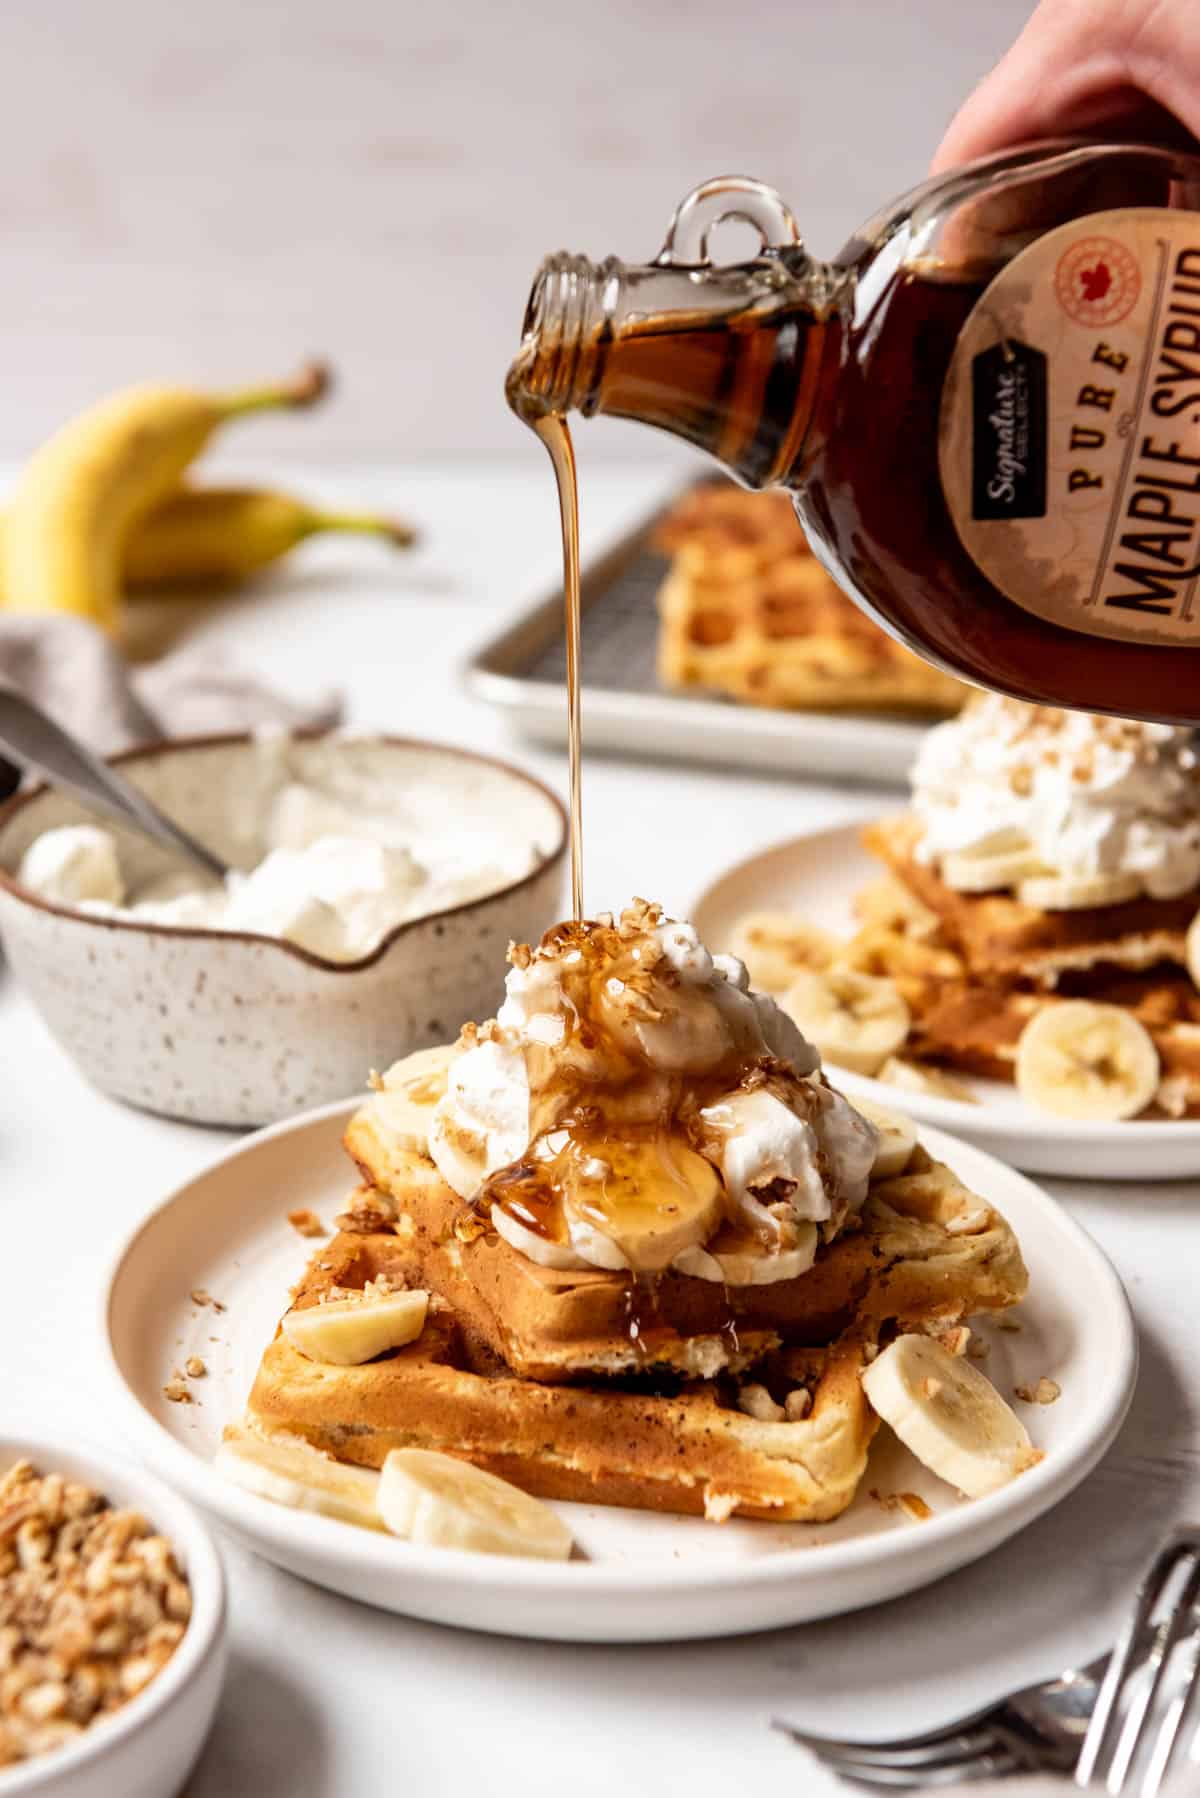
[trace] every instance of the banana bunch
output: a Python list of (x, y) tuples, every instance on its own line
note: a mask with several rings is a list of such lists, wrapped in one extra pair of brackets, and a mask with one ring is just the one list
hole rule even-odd
[(105, 399), (62, 427), (28, 461), (0, 525), (0, 608), (27, 613), (63, 611), (80, 615), (115, 633), (126, 594), (228, 583), (251, 575), (318, 531), (366, 531), (400, 546), (413, 541), (408, 527), (377, 516), (323, 511), (287, 495), (240, 488), (201, 489), (182, 484), (185, 473), (222, 423), (251, 413), (312, 406), (327, 390), (330, 378), (325, 367), (312, 363), (290, 380), (221, 394), (170, 386), (138, 386)]

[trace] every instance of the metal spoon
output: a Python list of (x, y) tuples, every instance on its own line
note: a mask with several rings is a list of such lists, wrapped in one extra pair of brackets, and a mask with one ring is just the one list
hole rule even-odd
[(53, 786), (69, 791), (89, 806), (136, 829), (160, 846), (191, 861), (210, 875), (223, 879), (230, 870), (222, 860), (166, 816), (116, 770), (86, 748), (24, 695), (9, 686), (0, 685), (0, 748), (22, 765), (43, 775)]

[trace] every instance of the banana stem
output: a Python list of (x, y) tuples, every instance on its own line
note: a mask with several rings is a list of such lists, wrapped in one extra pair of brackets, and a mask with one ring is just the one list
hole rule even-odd
[(382, 537), (396, 547), (408, 547), (418, 539), (414, 528), (402, 521), (377, 515), (320, 511), (313, 513), (305, 534), (310, 535), (321, 533), (357, 533)]
[(314, 360), (307, 363), (289, 380), (235, 391), (217, 402), (218, 409), (224, 416), (231, 417), (262, 410), (308, 407), (322, 398), (332, 385), (332, 372), (326, 363)]

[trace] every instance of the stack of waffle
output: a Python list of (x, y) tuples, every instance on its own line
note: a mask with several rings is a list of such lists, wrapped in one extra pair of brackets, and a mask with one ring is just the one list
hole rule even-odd
[[(1196, 892), (1164, 900), (1144, 895), (1115, 904), (1062, 911), (1039, 910), (1006, 891), (966, 893), (952, 889), (933, 865), (916, 857), (922, 827), (908, 816), (872, 824), (863, 835), (867, 848), (886, 865), (910, 902), (907, 927), (893, 937), (896, 953), (873, 971), (889, 974), (909, 1007), (913, 1022), (905, 1052), (915, 1058), (1011, 1081), (1021, 1033), (1034, 1014), (1070, 996), (1127, 1008), (1147, 1029), (1159, 1054), (1161, 1076), (1156, 1108), (1168, 1116), (1200, 1116), (1200, 993), (1186, 970), (1186, 934), (1199, 906)], [(864, 912), (881, 903), (887, 889), (870, 889), (863, 899)]]
[(667, 514), (656, 535), (656, 545), (673, 558), (660, 594), (659, 678), (669, 687), (713, 691), (747, 703), (775, 708), (893, 710), (943, 715), (957, 710), (967, 690), (950, 676), (925, 664), (886, 635), (843, 593), (812, 554), (786, 493), (754, 494), (726, 485), (707, 485), (691, 491)]
[(859, 1382), (862, 1369), (896, 1330), (948, 1331), (970, 1314), (1009, 1307), (1023, 1295), (1027, 1276), (1006, 1221), (918, 1147), (906, 1143), (871, 1187), (858, 1224), (822, 1247), (811, 1270), (794, 1280), (735, 1289), (671, 1272), (647, 1289), (628, 1273), (548, 1270), (512, 1248), (449, 1188), (426, 1153), (389, 1126), (389, 1094), (431, 1105), (438, 1095), (425, 1056), (397, 1065), (349, 1124), (345, 1144), (362, 1177), (333, 1240), (319, 1246), (293, 1298), (301, 1309), (377, 1282), (423, 1288), (434, 1296), (419, 1340), (365, 1366), (331, 1366), (304, 1358), (281, 1330), (264, 1353), (248, 1406), (253, 1430), (297, 1437), (343, 1462), (378, 1468), (395, 1447), (448, 1451), (541, 1496), (683, 1513), (815, 1521), (835, 1517), (851, 1502), (864, 1470), (875, 1421)]

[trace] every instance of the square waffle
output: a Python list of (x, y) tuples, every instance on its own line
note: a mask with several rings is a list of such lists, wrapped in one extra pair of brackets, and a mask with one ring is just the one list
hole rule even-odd
[(668, 687), (714, 691), (759, 706), (801, 709), (892, 709), (944, 714), (958, 710), (967, 690), (950, 676), (925, 664), (885, 634), (844, 594), (812, 554), (786, 493), (754, 494), (726, 485), (705, 485), (684, 496), (661, 523), (655, 544), (674, 558), (660, 592), (659, 676)]
[(1146, 971), (1162, 964), (1186, 965), (1185, 935), (1200, 903), (1200, 893), (1166, 899), (1142, 897), (1099, 908), (1049, 912), (1030, 907), (1006, 892), (962, 893), (951, 889), (934, 869), (914, 857), (921, 827), (915, 817), (905, 816), (870, 824), (862, 834), (866, 848), (884, 862), (912, 894), (937, 917), (943, 942), (961, 956), (971, 981), (1002, 986), (1027, 983), (1053, 987), (1066, 977), (1102, 970)]
[[(814, 1522), (834, 1518), (852, 1502), (876, 1426), (858, 1377), (883, 1336), (899, 1325), (951, 1323), (975, 1311), (1016, 1302), (1025, 1290), (1025, 1271), (1011, 1230), (991, 1208), (965, 1190), (949, 1171), (917, 1149), (905, 1172), (871, 1189), (860, 1231), (830, 1247), (827, 1264), (844, 1253), (853, 1271), (835, 1278), (839, 1326), (826, 1342), (772, 1349), (758, 1358), (753, 1375), (778, 1404), (796, 1411), (782, 1421), (764, 1421), (741, 1410), (733, 1376), (700, 1379), (645, 1363), (615, 1380), (594, 1375), (585, 1385), (521, 1378), (496, 1349), (467, 1277), (406, 1225), (421, 1210), (419, 1156), (403, 1176), (411, 1210), (369, 1189), (359, 1189), (333, 1240), (317, 1249), (293, 1298), (301, 1308), (377, 1279), (434, 1287), (429, 1316), (419, 1341), (363, 1366), (330, 1366), (307, 1360), (279, 1330), (262, 1357), (247, 1408), (251, 1428), (297, 1436), (341, 1461), (378, 1468), (393, 1448), (418, 1447), (452, 1453), (541, 1496), (683, 1513)], [(622, 1283), (617, 1275), (570, 1276), (586, 1295)], [(818, 1267), (792, 1285), (815, 1281), (814, 1315), (831, 1307)], [(579, 1315), (573, 1295), (558, 1288), (549, 1301)], [(464, 1302), (464, 1310), (429, 1277), (437, 1271)], [(477, 1243), (458, 1244), (465, 1259)]]
[(1188, 975), (1162, 968), (1146, 974), (1113, 974), (1103, 979), (1067, 980), (1061, 993), (1038, 992), (909, 974), (895, 976), (895, 983), (909, 1007), (912, 1019), (905, 1055), (1012, 1082), (1019, 1038), (1035, 1013), (1066, 998), (1080, 996), (1125, 1008), (1147, 1028), (1160, 1058), (1161, 1078), (1156, 1102), (1158, 1110), (1175, 1117), (1200, 1115), (1200, 995)]
[(347, 1149), (375, 1189), (372, 1204), (388, 1207), (410, 1283), (430, 1288), (452, 1304), (465, 1335), (521, 1376), (546, 1382), (642, 1373), (649, 1367), (700, 1377), (743, 1371), (774, 1345), (813, 1347), (828, 1344), (856, 1321), (951, 1319), (1017, 1302), (1026, 1277), (1016, 1241), (1005, 1221), (917, 1147), (904, 1173), (872, 1186), (857, 1227), (819, 1249), (813, 1268), (795, 1280), (737, 1289), (670, 1272), (659, 1281), (650, 1301), (641, 1301), (630, 1275), (596, 1270), (566, 1272), (546, 1269), (517, 1252), (491, 1230), (461, 1239), (454, 1231), (466, 1208), (426, 1158), (391, 1145), (369, 1102), (356, 1114), (347, 1131)]

